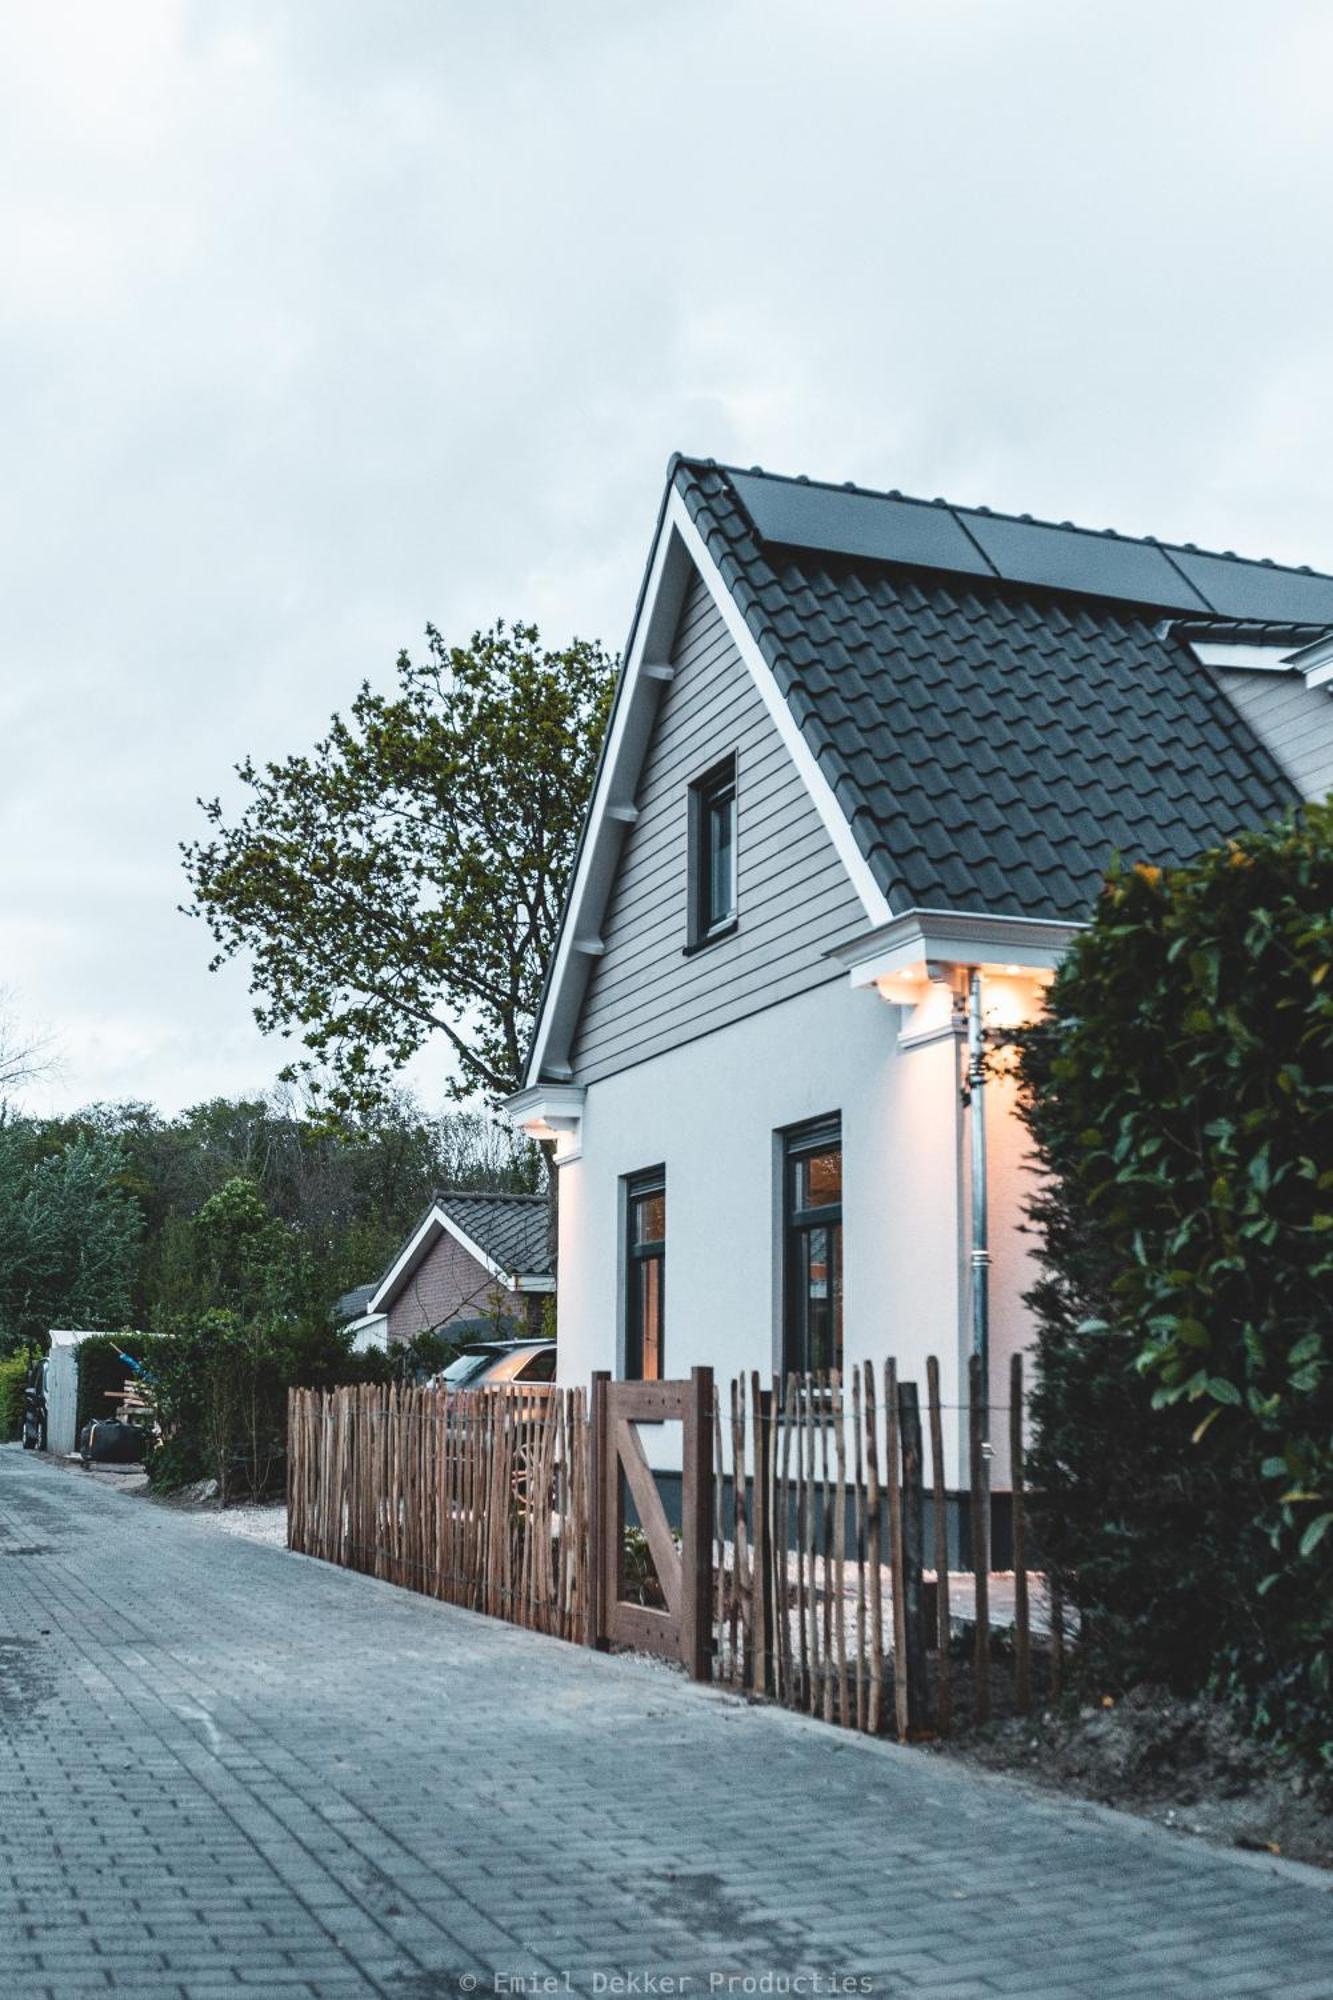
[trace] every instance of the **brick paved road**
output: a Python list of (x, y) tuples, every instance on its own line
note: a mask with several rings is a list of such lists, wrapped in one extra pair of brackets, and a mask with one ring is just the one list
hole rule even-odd
[(710, 1976), (811, 1973), (806, 1994), (866, 1975), (869, 1991), (947, 1999), (1211, 1995), (1333, 1996), (1333, 1896), (1322, 1886), (1096, 1812), (1034, 1800), (1001, 1782), (690, 1687), (660, 1668), (568, 1648), (210, 1528), (0, 1448), (0, 1995), (68, 2000), (86, 1993), (240, 2000), (243, 1994), (431, 1996), (496, 1989), (498, 1975), (571, 1973), (575, 1986), (615, 1994), (614, 1978), (656, 1971), (708, 1995)]

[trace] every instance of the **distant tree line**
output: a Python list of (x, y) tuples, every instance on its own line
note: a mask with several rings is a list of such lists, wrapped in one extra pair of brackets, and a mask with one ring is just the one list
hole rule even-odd
[(534, 1191), (543, 1181), (539, 1154), (479, 1113), (459, 1110), (431, 1118), (406, 1095), (388, 1097), (367, 1117), (346, 1119), (337, 1130), (308, 1115), (290, 1093), (258, 1098), (210, 1100), (169, 1118), (143, 1102), (97, 1105), (67, 1117), (35, 1118), (0, 1109), (0, 1354), (43, 1343), (51, 1326), (162, 1331), (234, 1302), (219, 1297), (218, 1205), (225, 1189), (263, 1236), (267, 1299), (293, 1321), (325, 1326), (338, 1296), (378, 1277), (433, 1193), (441, 1187)]

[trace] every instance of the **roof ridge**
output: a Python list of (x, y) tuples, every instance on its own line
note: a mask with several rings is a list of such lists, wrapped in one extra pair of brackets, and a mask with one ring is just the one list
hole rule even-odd
[(1015, 513), (981, 504), (970, 504), (937, 496), (932, 500), (900, 490), (869, 487), (853, 481), (836, 482), (804, 475), (783, 474), (758, 465), (740, 466), (710, 458), (700, 458), (674, 452), (667, 471), (670, 480), (679, 467), (719, 472), (727, 477), (761, 478), (779, 484), (800, 486), (948, 512), (954, 515), (975, 515), (1003, 522), (1081, 535), (1093, 540), (1109, 540), (1159, 549), (1168, 556), (1172, 550), (1249, 567), (1258, 567), (1292, 575), (1333, 576), (1333, 572), (1315, 569), (1312, 565), (1284, 563), (1270, 557), (1244, 556), (1233, 550), (1208, 549), (1191, 542), (1173, 542), (1152, 534), (1136, 535), (1114, 528), (1095, 529), (1072, 521), (1059, 521), (1027, 513)]
[(433, 1199), (437, 1201), (466, 1199), (475, 1200), (542, 1203), (549, 1203), (549, 1196), (544, 1194), (505, 1190), (461, 1189), (442, 1188), (436, 1190)]

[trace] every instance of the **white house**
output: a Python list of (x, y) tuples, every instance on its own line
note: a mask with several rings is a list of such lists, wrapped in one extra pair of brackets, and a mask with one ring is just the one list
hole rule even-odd
[[(1179, 547), (675, 458), (672, 463), (523, 1089), (507, 1107), (516, 1126), (556, 1140), (559, 1166), (559, 1370), (572, 1383), (605, 1366), (619, 1375), (828, 1367), (894, 1354), (907, 1376), (938, 1355), (957, 1460), (969, 1353), (987, 1342), (993, 1404), (1006, 1403), (1008, 1357), (1030, 1339), (1024, 1140), (1007, 1083), (987, 1085), (980, 1134), (965, 1091), (969, 1019), (996, 1028), (1028, 1015), (1091, 904), (1112, 854), (1170, 863), (1333, 785), (1333, 577)], [(984, 1183), (971, 1180), (984, 1135)]]

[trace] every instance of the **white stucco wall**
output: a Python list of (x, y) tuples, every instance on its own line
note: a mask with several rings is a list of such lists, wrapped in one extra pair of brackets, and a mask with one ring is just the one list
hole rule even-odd
[[(559, 1368), (562, 1382), (584, 1384), (599, 1366), (619, 1371), (623, 1260), (622, 1177), (665, 1162), (667, 1188), (666, 1367), (673, 1378), (707, 1362), (723, 1384), (743, 1369), (772, 1373), (776, 1358), (780, 1198), (775, 1132), (834, 1111), (842, 1117), (844, 1160), (844, 1333), (846, 1365), (896, 1355), (901, 1376), (919, 1381), (924, 1402), (926, 1356), (938, 1355), (944, 1403), (960, 1406), (969, 1339), (957, 1044), (948, 1029), (948, 994), (941, 988), (910, 1018), (871, 989), (855, 991), (840, 979), (588, 1087), (580, 1156), (560, 1172)], [(1016, 1237), (1021, 1142), (1003, 1093), (996, 1093), (988, 1122), (995, 1168), (991, 1205), (993, 1314), (992, 1402), (1006, 1400), (1008, 1355), (1027, 1330), (1018, 1295), (1027, 1279), (1027, 1253)], [(646, 1437), (659, 1465), (673, 1463), (677, 1440), (673, 1428)], [(945, 1425), (951, 1484), (959, 1484), (957, 1416)], [(913, 1030), (944, 1027), (939, 1038), (900, 1047), (903, 1021)]]

